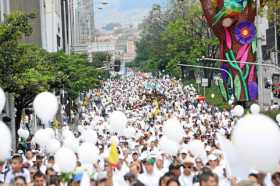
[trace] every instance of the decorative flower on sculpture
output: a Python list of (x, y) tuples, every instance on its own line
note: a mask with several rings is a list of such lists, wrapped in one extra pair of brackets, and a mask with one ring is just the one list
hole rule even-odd
[(243, 45), (253, 43), (251, 42), (255, 39), (256, 33), (256, 28), (254, 24), (250, 22), (246, 21), (242, 21), (244, 22), (240, 22), (238, 25), (237, 24), (234, 30), (235, 37), (239, 43)]

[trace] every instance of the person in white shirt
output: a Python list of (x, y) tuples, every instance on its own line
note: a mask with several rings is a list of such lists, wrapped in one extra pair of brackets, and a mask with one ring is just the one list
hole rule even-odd
[(144, 161), (145, 171), (144, 173), (139, 175), (138, 179), (146, 186), (158, 186), (159, 182), (160, 175), (156, 172), (154, 168), (155, 160), (154, 158), (149, 158)]
[(155, 171), (158, 172), (159, 176), (163, 176), (164, 174), (168, 172), (168, 170), (165, 166), (164, 168), (164, 159), (162, 155), (158, 155), (156, 159), (155, 167)]
[(30, 183), (31, 181), (30, 174), (28, 170), (23, 168), (23, 160), (21, 156), (17, 154), (12, 157), (11, 164), (11, 168), (12, 168), (7, 174), (5, 179), (5, 183), (9, 185), (14, 181), (15, 177), (20, 176), (24, 177), (27, 183)]
[(183, 174), (181, 174), (180, 178), (179, 176), (179, 181), (181, 186), (193, 186), (194, 169), (194, 161), (191, 157), (187, 157), (184, 159), (183, 166)]

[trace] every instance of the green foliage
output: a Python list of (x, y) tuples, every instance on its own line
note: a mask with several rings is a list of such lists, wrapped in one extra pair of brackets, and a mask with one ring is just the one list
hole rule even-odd
[(267, 115), (268, 116), (272, 119), (276, 121), (276, 117), (279, 113), (280, 115), (280, 110), (278, 109), (273, 109), (275, 110), (271, 110), (263, 112), (263, 114)]
[(216, 58), (218, 42), (209, 30), (205, 21), (202, 17), (202, 11), (198, 3), (190, 6), (184, 6), (184, 9), (177, 10), (181, 6), (174, 5), (174, 10), (165, 12), (161, 11), (160, 7), (157, 7), (152, 10), (148, 19), (143, 23), (141, 36), (140, 40), (136, 43), (137, 55), (136, 59), (132, 65), (133, 65), (141, 70), (148, 71), (160, 71), (164, 70), (175, 77), (180, 77), (182, 72), (180, 68), (177, 66), (179, 63), (190, 64), (196, 63), (197, 59), (206, 56)]
[(95, 52), (97, 53), (92, 53), (92, 65), (97, 68), (103, 67), (105, 64), (105, 62), (107, 62), (111, 61), (112, 55), (110, 53), (104, 52)]
[[(262, 12), (260, 13), (263, 13), (267, 11), (267, 15), (270, 22), (273, 23), (276, 21), (278, 25), (279, 28), (280, 20), (280, 1), (276, 0), (268, 0), (266, 3), (267, 6), (264, 7)], [(279, 30), (278, 31), (279, 33)]]
[[(29, 22), (33, 15), (29, 15), (18, 12), (16, 12), (7, 17), (4, 23), (0, 24), (0, 83), (2, 88), (6, 91), (15, 95), (15, 107), (17, 108), (16, 121), (18, 126), (21, 118), (22, 110), (31, 104), (37, 94), (43, 91), (47, 91), (60, 90), (60, 88), (64, 88), (69, 94), (71, 99), (75, 99), (80, 92), (88, 90), (97, 86), (99, 83), (98, 77), (103, 74), (105, 74), (97, 70), (93, 65), (88, 62), (87, 56), (75, 54), (67, 55), (64, 52), (50, 53), (45, 50), (33, 45), (19, 43), (19, 41), (23, 35), (30, 35), (32, 31), (32, 28)], [(101, 57), (97, 59), (102, 59)]]
[(53, 66), (54, 70), (54, 74), (55, 80), (52, 84), (52, 88), (64, 88), (69, 94), (73, 99), (77, 97), (80, 92), (90, 90), (88, 89), (95, 88), (99, 83), (97, 77), (102, 73), (96, 69), (87, 61), (87, 56), (78, 54), (74, 54), (68, 55), (62, 52), (54, 53), (49, 54), (50, 56), (49, 64)]

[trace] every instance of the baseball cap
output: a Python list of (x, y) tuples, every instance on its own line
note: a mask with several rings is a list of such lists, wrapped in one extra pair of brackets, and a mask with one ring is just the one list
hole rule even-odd
[(218, 157), (213, 154), (210, 154), (208, 157), (209, 162), (210, 161), (214, 161), (218, 159)]

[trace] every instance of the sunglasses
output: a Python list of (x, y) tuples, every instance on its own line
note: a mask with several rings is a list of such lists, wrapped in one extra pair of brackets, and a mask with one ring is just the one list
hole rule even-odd
[(192, 169), (194, 167), (191, 165), (183, 165), (184, 168)]

